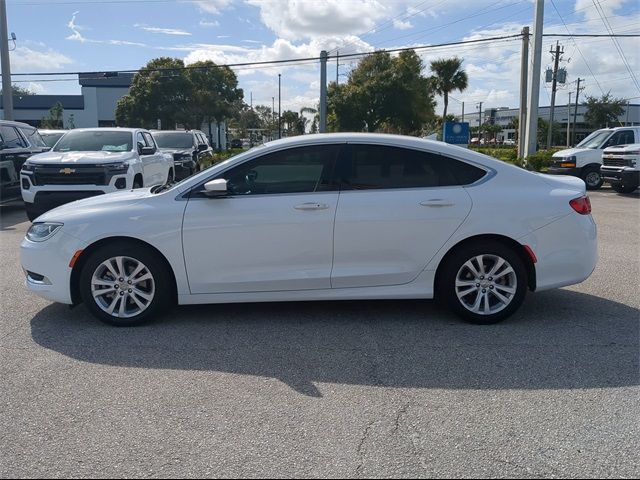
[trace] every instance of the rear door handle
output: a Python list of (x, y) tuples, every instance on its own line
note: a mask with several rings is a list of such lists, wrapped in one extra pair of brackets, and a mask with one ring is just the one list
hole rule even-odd
[(330, 205), (313, 202), (309, 202), (301, 204), (300, 204), (293, 207), (297, 210), (321, 210), (328, 209)]
[(451, 202), (443, 199), (431, 199), (424, 201), (420, 202), (421, 207), (422, 206), (429, 207), (447, 207), (454, 206), (454, 203)]

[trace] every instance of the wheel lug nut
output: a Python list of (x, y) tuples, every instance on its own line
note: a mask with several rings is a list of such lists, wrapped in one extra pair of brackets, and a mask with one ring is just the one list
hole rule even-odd
[(493, 289), (494, 289), (494, 286), (492, 285), (488, 288)]
[(482, 281), (485, 277), (484, 276), (480, 276), (480, 278)]
[(484, 289), (483, 288), (482, 293), (486, 293), (486, 289)]
[(124, 291), (120, 291), (120, 294), (121, 296), (124, 295), (125, 292)]
[(488, 279), (489, 281), (493, 281), (493, 277), (489, 277)]
[(132, 289), (128, 289), (128, 292), (131, 293), (132, 291)]
[(480, 283), (476, 283), (476, 287), (480, 287)]
[(116, 284), (114, 288), (117, 289), (119, 288), (119, 285)]
[(122, 282), (124, 281), (124, 278), (119, 278), (119, 281)]
[(131, 285), (132, 283), (132, 281), (130, 280), (128, 280), (128, 284)]

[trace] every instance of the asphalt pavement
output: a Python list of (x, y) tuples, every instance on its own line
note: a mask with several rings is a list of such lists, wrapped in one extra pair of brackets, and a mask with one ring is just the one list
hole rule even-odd
[(595, 273), (581, 285), (529, 295), (520, 311), (506, 322), (491, 326), (467, 325), (431, 301), (308, 302), (177, 307), (156, 323), (136, 328), (112, 328), (94, 319), (82, 305), (74, 309), (37, 298), (25, 290), (17, 249), (29, 224), (21, 206), (0, 209), (0, 477), (478, 477), (640, 477), (640, 295), (640, 195), (620, 195), (605, 189), (591, 194), (595, 220), (599, 227), (600, 259)]

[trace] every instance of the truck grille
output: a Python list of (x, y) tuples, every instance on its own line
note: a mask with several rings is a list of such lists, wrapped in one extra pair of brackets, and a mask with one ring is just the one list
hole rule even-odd
[(608, 158), (603, 158), (603, 162), (605, 166), (610, 166), (621, 167), (632, 166), (631, 164), (631, 160), (624, 159), (620, 158), (612, 158), (606, 157)]
[(44, 166), (35, 168), (34, 177), (35, 185), (41, 186), (44, 185), (107, 185), (107, 180), (106, 170), (104, 167), (95, 165), (77, 165), (73, 166), (63, 165), (56, 165), (54, 166)]

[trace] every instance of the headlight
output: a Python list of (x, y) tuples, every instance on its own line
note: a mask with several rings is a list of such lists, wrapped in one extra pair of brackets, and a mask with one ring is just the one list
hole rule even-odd
[(571, 168), (576, 167), (576, 156), (569, 156), (561, 159), (561, 163), (560, 166), (564, 168)]
[(61, 229), (63, 225), (62, 223), (48, 222), (42, 223), (36, 223), (32, 224), (26, 234), (26, 238), (31, 241), (36, 242), (41, 242), (46, 240), (52, 237), (57, 231)]
[(29, 172), (33, 172), (35, 169), (35, 164), (25, 163), (22, 166), (22, 171)]
[(576, 156), (569, 156), (564, 158), (564, 161), (569, 162), (575, 163), (576, 161)]
[(108, 170), (112, 172), (125, 172), (129, 169), (129, 164), (125, 162), (121, 162), (119, 163), (105, 164), (104, 167)]

